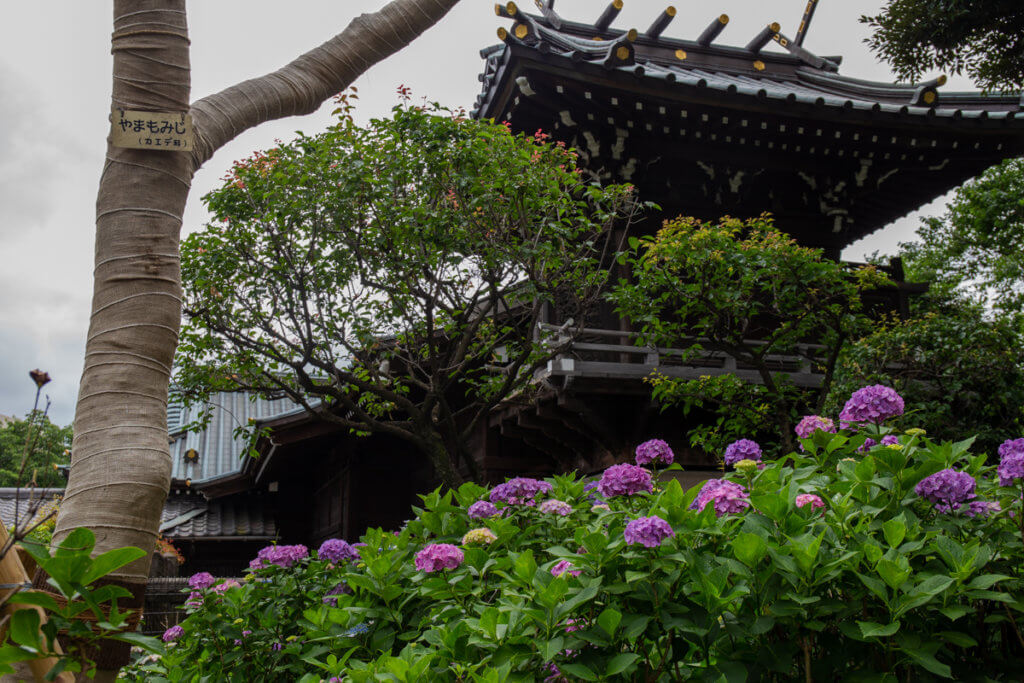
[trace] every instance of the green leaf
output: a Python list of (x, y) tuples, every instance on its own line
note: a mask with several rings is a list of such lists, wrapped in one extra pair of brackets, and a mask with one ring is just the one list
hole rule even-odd
[(94, 558), (90, 566), (81, 580), (84, 585), (88, 585), (94, 581), (109, 574), (118, 569), (147, 555), (145, 551), (135, 547), (123, 547), (108, 551)]
[(781, 521), (789, 510), (785, 499), (780, 495), (772, 493), (773, 494), (765, 494), (751, 495), (750, 500), (754, 507), (761, 512), (774, 521)]
[(949, 666), (940, 662), (932, 655), (917, 648), (901, 648), (901, 652), (905, 653), (924, 668), (929, 671), (937, 675), (947, 678), (952, 678), (952, 672)]
[(40, 648), (40, 617), (37, 611), (33, 609), (22, 609), (16, 611), (11, 618), (10, 627), (10, 638), (19, 645), (34, 652), (38, 652)]
[(50, 594), (40, 591), (20, 591), (8, 598), (8, 602), (16, 604), (36, 605), (52, 612), (57, 610), (58, 606), (55, 600)]
[(893, 635), (899, 629), (900, 625), (899, 621), (886, 625), (879, 624), (875, 622), (856, 621), (859, 627), (863, 636), (867, 638), (870, 637), (887, 637)]
[(610, 637), (614, 637), (615, 633), (622, 618), (622, 614), (613, 608), (609, 607), (604, 610), (598, 617), (597, 622)]
[(970, 607), (959, 605), (955, 605), (947, 607), (941, 608), (940, 607), (939, 612), (954, 621), (973, 611)]
[(59, 545), (54, 555), (56, 558), (64, 555), (84, 553), (91, 553), (95, 545), (95, 537), (92, 531), (84, 527), (80, 527), (73, 530)]
[(907, 528), (902, 516), (890, 519), (883, 524), (883, 532), (887, 542), (893, 548), (898, 548), (902, 542), (906, 535)]
[(975, 577), (967, 586), (968, 589), (987, 589), (998, 582), (1013, 578), (1007, 575), (995, 574), (988, 574)]
[(949, 642), (960, 647), (967, 648), (978, 646), (978, 642), (973, 638), (966, 634), (960, 632), (950, 631), (941, 631), (936, 634)]
[(587, 681), (597, 681), (598, 679), (597, 675), (590, 669), (582, 664), (576, 663), (564, 663), (559, 664), (559, 668), (563, 673), (567, 673), (580, 679)]
[(534, 559), (532, 551), (526, 550), (519, 554), (515, 561), (514, 570), (517, 576), (523, 581), (528, 583), (532, 581), (534, 575), (537, 569), (537, 565)]
[(875, 568), (881, 577), (891, 588), (896, 589), (906, 581), (910, 574), (910, 569), (902, 567), (895, 562), (886, 558), (882, 558), (877, 564)]
[(737, 535), (732, 542), (733, 552), (735, 557), (749, 567), (753, 568), (758, 563), (767, 555), (767, 543), (760, 535), (752, 533), (745, 532)]
[(612, 658), (607, 667), (605, 674), (607, 678), (623, 672), (634, 664), (635, 661), (641, 657), (635, 653), (621, 653)]

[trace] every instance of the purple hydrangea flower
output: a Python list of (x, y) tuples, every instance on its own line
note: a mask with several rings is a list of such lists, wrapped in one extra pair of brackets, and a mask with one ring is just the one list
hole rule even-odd
[(1008, 440), (1001, 444), (998, 450), (1000, 457), (1000, 462), (997, 468), (1000, 486), (1012, 486), (1017, 479), (1024, 478), (1024, 438), (1012, 440)]
[(598, 492), (605, 497), (611, 497), (621, 495), (631, 495), (641, 492), (653, 492), (653, 482), (649, 471), (639, 466), (625, 463), (608, 467), (603, 473), (597, 487)]
[(950, 512), (957, 509), (963, 504), (975, 497), (976, 481), (970, 474), (946, 468), (921, 480), (915, 487), (915, 492), (920, 496), (934, 503), (937, 509), (942, 512)]
[(191, 591), (189, 597), (184, 604), (185, 607), (194, 609), (202, 606), (203, 602), (203, 596), (201, 592), (197, 591)]
[(734, 465), (741, 460), (747, 459), (758, 462), (762, 460), (762, 449), (755, 441), (748, 439), (741, 439), (729, 444), (726, 449), (724, 458), (726, 465)]
[(213, 588), (213, 591), (218, 594), (223, 594), (228, 590), (232, 588), (240, 587), (242, 585), (240, 583), (232, 579), (228, 579), (220, 583)]
[(217, 580), (208, 572), (199, 572), (190, 577), (188, 583), (193, 590), (202, 590), (211, 587)]
[(649, 548), (659, 547), (664, 539), (675, 535), (673, 530), (667, 521), (657, 516), (649, 517), (641, 517), (630, 521), (625, 528), (624, 535), (627, 544), (641, 544)]
[(274, 545), (265, 547), (258, 552), (256, 559), (250, 562), (249, 566), (250, 570), (256, 570), (271, 564), (286, 568), (305, 558), (309, 555), (309, 550), (304, 544), (284, 546)]
[(635, 454), (636, 454), (635, 461), (637, 465), (647, 465), (653, 463), (658, 463), (666, 465), (671, 465), (674, 461), (674, 454), (668, 443), (660, 439), (651, 439), (639, 445), (636, 449)]
[(795, 432), (800, 439), (808, 439), (818, 430), (830, 433), (836, 433), (836, 427), (834, 421), (829, 418), (816, 415), (807, 415), (802, 418), (795, 428)]
[(817, 494), (798, 494), (795, 499), (795, 503), (798, 508), (802, 507), (806, 505), (810, 505), (812, 510), (818, 508), (825, 508), (825, 503)]
[(491, 492), (489, 498), (492, 503), (503, 502), (507, 504), (520, 504), (533, 505), (535, 497), (540, 493), (546, 493), (551, 491), (553, 487), (550, 483), (530, 478), (517, 477), (494, 487)]
[(279, 642), (276, 642), (272, 644), (271, 649), (274, 651), (281, 651), (283, 648), (283, 644)]
[(482, 519), (498, 515), (499, 511), (492, 502), (480, 500), (482, 501), (477, 501), (470, 505), (468, 509), (468, 516), (472, 519)]
[(318, 559), (338, 563), (346, 562), (350, 560), (358, 560), (360, 557), (358, 552), (347, 542), (341, 539), (328, 539), (319, 547), (317, 555)]
[(841, 426), (845, 429), (851, 427), (850, 423), (865, 422), (880, 424), (886, 420), (903, 414), (905, 406), (903, 398), (893, 389), (882, 385), (872, 385), (860, 389), (854, 392), (846, 403), (840, 414)]
[(1001, 511), (1001, 505), (996, 501), (986, 501), (972, 500), (964, 510), (964, 514), (969, 517), (987, 517)]
[(415, 556), (415, 566), (417, 570), (431, 573), (443, 569), (455, 569), (464, 561), (464, 554), (458, 547), (450, 544), (432, 544), (427, 546)]
[(323, 604), (329, 605), (333, 607), (337, 607), (337, 598), (332, 596), (348, 594), (352, 594), (352, 591), (346, 583), (342, 582), (337, 584), (327, 592), (326, 596), (322, 600)]
[(696, 499), (690, 505), (691, 510), (703, 510), (709, 502), (713, 502), (716, 516), (720, 517), (726, 514), (738, 514), (744, 512), (750, 505), (748, 499), (749, 495), (742, 485), (722, 479), (708, 479), (704, 484)]
[(588, 493), (588, 499), (590, 502), (595, 504), (603, 502), (602, 498), (596, 490), (599, 485), (599, 481), (590, 481), (584, 485), (584, 493)]
[(184, 635), (184, 629), (179, 625), (174, 625), (166, 630), (161, 638), (165, 642), (172, 642)]
[(882, 446), (888, 446), (892, 445), (899, 444), (899, 440), (897, 436), (892, 434), (883, 436), (881, 443)]
[(542, 502), (538, 508), (542, 513), (554, 514), (564, 516), (571, 514), (572, 510), (572, 506), (565, 502), (555, 499), (549, 499)]
[(557, 577), (567, 572), (574, 577), (579, 577), (583, 571), (574, 569), (574, 568), (571, 562), (567, 560), (561, 560), (551, 568), (550, 572), (553, 576)]

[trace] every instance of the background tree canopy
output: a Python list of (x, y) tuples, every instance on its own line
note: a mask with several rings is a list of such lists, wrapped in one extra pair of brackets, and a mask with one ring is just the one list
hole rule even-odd
[[(33, 481), (40, 487), (65, 487), (65, 478), (53, 465), (58, 464), (67, 464), (70, 458), (69, 451), (72, 440), (72, 426), (60, 427), (52, 423), (41, 410), (31, 412), (22, 420), (16, 420), (0, 425), (0, 486), (7, 487), (24, 486)], [(30, 436), (33, 446), (23, 474), (19, 476), (22, 458), (26, 452), (26, 443)]]
[(861, 20), (874, 28), (874, 34), (867, 42), (881, 59), (889, 63), (900, 78), (917, 82), (925, 72), (935, 69), (967, 75), (986, 90), (1012, 90), (1024, 87), (1024, 4), (1017, 0), (889, 0), (882, 12), (874, 16), (864, 16)]
[(568, 344), (538, 337), (536, 324), (546, 306), (576, 323), (563, 330), (570, 341), (599, 295), (618, 246), (610, 239), (612, 226), (628, 227), (633, 205), (631, 186), (600, 187), (583, 181), (571, 150), (545, 142), (546, 135), (514, 136), (503, 126), (468, 119), (438, 107), (397, 106), (392, 118), (372, 121), (366, 129), (355, 126), (343, 98), (338, 125), (319, 135), (304, 136), (237, 165), (222, 187), (205, 198), (215, 220), (203, 231), (191, 235), (182, 245), (186, 320), (179, 347), (177, 380), (186, 393), (240, 388), (285, 394), (325, 420), (355, 431), (384, 433), (404, 439), (429, 456), (437, 473), (449, 484), (461, 479), (456, 466), (476, 467), (465, 451), (469, 436), (492, 407), (531, 384), (533, 373)]

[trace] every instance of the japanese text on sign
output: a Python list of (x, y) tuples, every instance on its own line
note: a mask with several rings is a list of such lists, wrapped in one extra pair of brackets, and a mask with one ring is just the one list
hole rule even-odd
[(192, 147), (192, 123), (190, 115), (183, 113), (134, 111), (115, 109), (111, 117), (111, 143), (117, 147), (166, 151), (190, 151)]

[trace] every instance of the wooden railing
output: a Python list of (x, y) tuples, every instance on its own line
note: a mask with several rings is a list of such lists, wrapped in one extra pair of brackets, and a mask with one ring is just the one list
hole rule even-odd
[[(650, 375), (656, 371), (666, 376), (690, 379), (706, 376), (732, 374), (745, 381), (761, 384), (761, 375), (752, 365), (739, 361), (724, 351), (639, 346), (628, 342), (637, 336), (634, 331), (583, 328), (575, 340), (571, 341), (567, 351), (549, 362), (545, 375), (615, 379), (639, 379)], [(787, 373), (796, 386), (819, 387), (824, 377), (815, 371), (808, 357), (824, 348), (821, 344), (798, 344), (799, 354), (772, 354), (764, 357), (772, 372)], [(570, 340), (563, 326), (538, 322), (538, 332), (546, 333), (554, 344), (563, 344)], [(684, 340), (690, 344), (710, 343), (708, 339), (693, 338)], [(768, 343), (757, 340), (748, 340), (743, 343), (753, 347)], [(614, 339), (619, 343), (609, 343), (605, 341)]]

